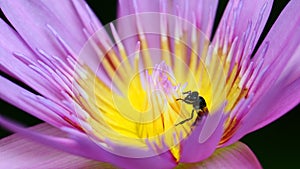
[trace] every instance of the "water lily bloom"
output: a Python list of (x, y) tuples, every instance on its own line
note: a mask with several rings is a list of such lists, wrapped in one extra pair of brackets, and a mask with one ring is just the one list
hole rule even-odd
[(212, 37), (212, 28), (218, 3), (218, 0), (176, 0), (172, 1), (156, 0), (118, 0), (118, 20), (105, 26), (101, 24), (84, 1), (78, 0), (16, 1), (0, 0), (0, 7), (12, 26), (0, 20), (0, 68), (2, 72), (22, 82), (35, 91), (33, 92), (18, 85), (0, 75), (0, 98), (14, 105), (45, 122), (31, 128), (26, 128), (1, 116), (0, 121), (1, 126), (18, 133), (0, 140), (0, 168), (152, 168), (261, 168), (260, 164), (249, 148), (238, 140), (245, 135), (266, 125), (282, 116), (300, 102), (300, 69), (298, 65), (300, 58), (300, 15), (298, 11), (300, 4), (297, 0), (291, 0), (282, 12), (257, 50), (254, 50), (270, 13), (273, 0), (230, 0), (215, 33)]

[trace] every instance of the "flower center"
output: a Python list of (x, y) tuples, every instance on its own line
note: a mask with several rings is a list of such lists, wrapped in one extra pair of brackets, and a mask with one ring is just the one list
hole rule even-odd
[[(234, 109), (239, 100), (247, 95), (247, 90), (240, 86), (245, 82), (239, 75), (240, 67), (230, 62), (230, 51), (220, 52), (220, 48), (209, 45), (209, 41), (202, 32), (197, 29), (194, 24), (187, 26), (186, 21), (171, 17), (162, 21), (161, 30), (156, 33), (160, 40), (159, 47), (149, 47), (148, 38), (154, 36), (156, 29), (149, 31), (150, 35), (144, 32), (142, 27), (137, 24), (138, 34), (131, 39), (124, 35), (127, 41), (133, 40), (136, 44), (135, 52), (128, 53), (113, 26), (111, 26), (111, 31), (117, 44), (110, 44), (108, 38), (101, 30), (92, 37), (82, 53), (83, 64), (77, 68), (80, 76), (76, 80), (75, 87), (79, 94), (75, 99), (79, 105), (78, 116), (84, 131), (98, 144), (107, 148), (112, 143), (147, 150), (152, 145), (158, 154), (169, 150), (178, 161), (180, 157), (180, 141), (185, 138), (191, 133), (193, 124), (198, 116), (177, 126), (176, 124), (190, 117), (195, 105), (176, 100), (184, 97), (182, 92), (194, 91), (204, 98), (210, 115), (217, 110), (227, 101), (225, 112), (229, 112)], [(221, 142), (230, 138), (235, 129), (234, 115), (232, 119), (230, 116), (224, 125), (225, 131)], [(92, 49), (96, 50), (93, 58), (101, 58), (95, 61), (86, 61), (86, 54), (92, 55)], [(160, 19), (167, 16), (151, 14), (153, 18)], [(132, 18), (125, 18), (119, 22), (130, 23)], [(142, 16), (132, 16), (138, 23)], [(123, 156), (129, 156), (124, 152), (113, 152)], [(166, 24), (170, 27), (170, 31), (166, 31)], [(217, 120), (211, 127), (218, 125)], [(156, 28), (150, 24), (148, 28)], [(155, 154), (148, 154), (147, 157)]]
[[(90, 50), (93, 48), (97, 51), (96, 55), (101, 58), (97, 63), (87, 63), (84, 60), (84, 70), (78, 69), (85, 72), (85, 77), (77, 79), (78, 85), (85, 92), (84, 97), (80, 97), (76, 100), (84, 109), (84, 118), (80, 119), (82, 127), (87, 134), (97, 143), (101, 146), (109, 147), (110, 143), (132, 147), (138, 147), (142, 149), (149, 149), (149, 145), (155, 147), (156, 155), (165, 151), (171, 151), (175, 159), (179, 161), (180, 155), (180, 141), (188, 136), (191, 132), (193, 128), (193, 123), (196, 121), (198, 112), (189, 120), (179, 125), (175, 125), (191, 117), (191, 113), (194, 109), (193, 105), (176, 99), (185, 98), (183, 93), (190, 90), (198, 92), (206, 100), (208, 110), (214, 110), (213, 103), (222, 99), (213, 99), (211, 78), (205, 64), (200, 59), (198, 52), (198, 39), (193, 38), (192, 47), (186, 42), (188, 34), (177, 34), (170, 37), (165, 36), (161, 38), (161, 49), (149, 48), (146, 37), (141, 32), (139, 35), (139, 40), (136, 45), (136, 51), (128, 55), (122, 43), (117, 43), (112, 47), (108, 48), (99, 41), (99, 37), (103, 37), (100, 30), (94, 37), (90, 38), (90, 42), (85, 49)], [(169, 48), (171, 39), (174, 43), (174, 50)], [(111, 28), (117, 42), (120, 42), (114, 33), (114, 27)], [(194, 36), (200, 36), (200, 32), (194, 32)], [(119, 154), (121, 152), (113, 152), (124, 156), (129, 156), (126, 154)], [(200, 38), (202, 42), (208, 44), (205, 40)], [(99, 67), (93, 69), (93, 65), (98, 65)], [(85, 50), (83, 50), (83, 61), (84, 59)]]

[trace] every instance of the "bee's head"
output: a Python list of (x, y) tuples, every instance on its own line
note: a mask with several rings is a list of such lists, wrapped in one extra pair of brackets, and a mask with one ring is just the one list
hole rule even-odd
[(197, 100), (199, 95), (197, 91), (195, 91), (190, 93), (186, 96), (185, 100), (190, 101), (196, 101)]

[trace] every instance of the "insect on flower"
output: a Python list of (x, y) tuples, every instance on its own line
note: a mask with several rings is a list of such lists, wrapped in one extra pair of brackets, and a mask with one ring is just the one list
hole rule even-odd
[(206, 115), (208, 114), (208, 110), (206, 106), (206, 102), (204, 98), (201, 96), (198, 95), (200, 94), (196, 91), (190, 92), (192, 91), (186, 91), (188, 92), (183, 92), (183, 94), (187, 94), (187, 95), (184, 99), (180, 98), (176, 99), (176, 101), (181, 100), (186, 103), (188, 104), (192, 104), (193, 105), (193, 109), (191, 113), (191, 117), (182, 121), (177, 124), (176, 125), (182, 124), (188, 121), (193, 119), (194, 113), (195, 112), (197, 112), (197, 117), (194, 123), (193, 122), (193, 127), (200, 119), (201, 121), (202, 116)]

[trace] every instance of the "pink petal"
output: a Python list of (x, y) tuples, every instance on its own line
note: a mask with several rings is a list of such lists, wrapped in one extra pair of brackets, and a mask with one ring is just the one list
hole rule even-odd
[[(0, 46), (5, 54), (1, 54), (1, 64), (4, 64), (0, 68), (4, 71), (16, 78), (20, 79), (25, 83), (40, 93), (54, 100), (56, 99), (50, 96), (55, 94), (59, 95), (60, 90), (55, 89), (54, 85), (50, 83), (45, 84), (45, 81), (51, 81), (47, 78), (43, 76), (48, 76), (53, 79), (50, 73), (44, 71), (38, 61), (43, 63), (48, 66), (54, 71), (59, 68), (51, 66), (52, 62), (49, 65), (50, 60), (56, 57), (70, 69), (73, 69), (73, 64), (70, 65), (66, 60), (77, 58), (79, 51), (81, 50), (89, 36), (102, 27), (97, 18), (84, 1), (80, 0), (57, 2), (59, 1), (23, 1), (15, 1), (17, 2), (2, 0), (0, 4), (3, 11), (17, 31), (11, 29), (3, 22), (1, 22), (0, 41)], [(95, 52), (91, 48), (90, 52), (85, 54), (89, 56), (84, 58), (85, 63), (100, 63), (94, 61), (99, 56), (95, 56)], [(16, 57), (12, 57), (11, 54), (15, 55), (17, 53), (25, 58)], [(32, 82), (32, 78), (38, 84), (42, 83), (42, 87)], [(37, 73), (32, 67), (46, 74)], [(51, 88), (57, 91), (48, 91)], [(26, 68), (26, 66), (31, 66), (31, 68)], [(25, 63), (23, 65), (19, 60)], [(93, 67), (92, 70), (97, 69)]]
[[(53, 85), (50, 85), (45, 78), (31, 68), (30, 69), (29, 65), (33, 66), (36, 62), (37, 58), (33, 52), (27, 46), (19, 35), (3, 21), (0, 20), (0, 63), (1, 65), (0, 70), (7, 72), (15, 78), (20, 80), (35, 90), (44, 95), (55, 100), (57, 97), (57, 93), (53, 92)], [(28, 60), (24, 61), (23, 62), (14, 55), (20, 55)]]
[(251, 150), (244, 144), (240, 142), (236, 142), (236, 143), (224, 148), (217, 149), (212, 156), (205, 160), (201, 162), (196, 163), (186, 164), (185, 163), (178, 165), (183, 169), (191, 169), (189, 168), (198, 169), (216, 169), (220, 168), (225, 169), (260, 169), (262, 168), (259, 162)]
[[(5, 138), (0, 140), (0, 168), (34, 168), (38, 169), (47, 168), (103, 168), (107, 169), (112, 168), (116, 168), (110, 164), (97, 161), (94, 161), (77, 156), (66, 153), (35, 142), (31, 140), (25, 138), (20, 134), (17, 133)], [(65, 135), (61, 131), (46, 124), (41, 124), (27, 129), (36, 132), (42, 132), (45, 134), (60, 136)]]
[(282, 85), (275, 86), (266, 93), (265, 96), (260, 99), (257, 105), (252, 109), (250, 111), (242, 120), (240, 127), (231, 139), (225, 145), (231, 144), (245, 135), (253, 131), (263, 127), (268, 124), (277, 119), (286, 113), (290, 110), (295, 106), (300, 103), (300, 97), (299, 99), (300, 92), (299, 88), (300, 84), (300, 79), (288, 85), (284, 86), (282, 81)]
[(299, 53), (300, 35), (299, 31), (300, 29), (300, 16), (298, 10), (300, 7), (300, 3), (296, 0), (294, 1), (290, 1), (281, 14), (273, 26), (253, 59), (255, 65), (262, 61), (263, 65), (260, 73), (263, 80), (259, 81), (259, 78), (256, 78), (254, 83), (257, 88), (250, 88), (249, 92), (254, 93), (252, 101), (250, 102), (246, 112), (240, 112), (243, 114), (237, 127), (237, 130), (229, 141), (225, 145), (232, 144), (248, 133), (258, 129), (266, 125), (280, 117), (286, 113), (300, 102), (299, 94), (300, 79), (299, 81), (300, 74), (299, 65), (300, 57)]
[[(281, 76), (282, 72), (288, 77), (290, 73), (294, 73), (294, 80), (300, 77), (299, 70), (297, 74), (290, 68), (288, 72), (284, 72), (285, 68), (290, 66), (294, 62), (289, 62), (292, 57), (294, 61), (299, 62), (300, 58), (299, 52), (300, 36), (300, 31), (299, 33), (300, 25), (300, 17), (298, 9), (300, 8), (300, 3), (296, 0), (291, 0), (287, 5), (282, 12), (272, 27), (261, 46), (254, 57), (254, 61), (258, 63), (261, 59), (261, 55), (265, 55), (263, 66), (263, 69), (267, 69), (261, 85), (256, 92), (263, 93), (273, 86), (269, 84), (275, 84), (276, 80)], [(267, 51), (265, 51), (266, 45), (267, 47)], [(257, 97), (260, 97), (259, 93)], [(284, 76), (280, 78), (285, 78)]]
[[(132, 158), (121, 156), (116, 155), (104, 149), (95, 143), (90, 140), (87, 136), (77, 131), (70, 133), (69, 138), (53, 136), (39, 132), (24, 129), (24, 128), (6, 120), (0, 116), (0, 125), (12, 131), (18, 132), (24, 136), (38, 142), (51, 147), (73, 154), (85, 157), (87, 158), (101, 161), (111, 163), (122, 168), (148, 168), (149, 165), (153, 166), (153, 168), (164, 168), (169, 169), (173, 168), (176, 164), (170, 152), (166, 152), (159, 155), (145, 158)], [(138, 148), (136, 151), (140, 151)]]
[[(74, 7), (73, 11), (75, 8), (78, 15), (78, 16), (75, 15), (70, 17), (79, 17), (81, 22), (85, 29), (87, 29), (88, 33), (91, 35), (103, 27), (96, 15), (93, 12), (85, 1), (79, 0), (71, 0)], [(64, 8), (60, 9), (60, 11), (63, 14), (60, 16), (64, 16)], [(77, 29), (79, 29), (81, 31), (82, 26), (78, 26)], [(61, 8), (61, 7), (60, 3), (57, 3), (57, 6)], [(68, 5), (69, 8), (73, 7), (71, 6), (73, 5)], [(51, 2), (47, 5), (51, 6)], [(77, 18), (73, 18), (73, 20), (77, 20)], [(69, 21), (67, 18), (66, 21)], [(71, 26), (73, 25), (71, 24), (70, 24)]]
[[(28, 48), (22, 41), (18, 34), (8, 25), (0, 18), (0, 50), (2, 54), (2, 50), (5, 51), (12, 51), (13, 48), (15, 52), (19, 52), (22, 51), (24, 55), (26, 55), (30, 57), (32, 57), (32, 54), (30, 50), (28, 50)], [(3, 64), (1, 60), (0, 69), (2, 71), (3, 71), (13, 77), (17, 78), (15, 75), (2, 65)], [(2, 58), (3, 57), (7, 55), (1, 54)]]
[(70, 0), (62, 2), (57, 3), (57, 1), (55, 0), (42, 0), (42, 3), (54, 14), (55, 14), (58, 19), (64, 26), (67, 30), (71, 32), (71, 35), (77, 35), (72, 37), (84, 43), (86, 39), (84, 36), (83, 32), (83, 28), (87, 29), (90, 34), (92, 34), (97, 30), (101, 28), (102, 26), (95, 14), (93, 12), (88, 5), (84, 0)]
[(233, 136), (225, 145), (228, 145), (238, 140), (248, 133), (263, 127), (274, 121), (286, 113), (290, 110), (295, 106), (300, 103), (300, 92), (299, 88), (300, 84), (300, 78), (286, 85), (287, 78), (283, 79), (274, 86), (268, 91), (257, 101), (256, 105), (252, 107), (245, 117), (241, 118), (241, 123), (238, 130)]
[[(200, 1), (196, 0), (184, 1), (177, 0), (173, 1), (149, 0), (138, 0), (134, 1), (128, 0), (119, 0), (119, 4), (118, 15), (119, 20), (117, 21), (118, 27), (118, 31), (122, 40), (124, 41), (124, 45), (126, 48), (129, 55), (135, 52), (135, 48), (136, 44), (139, 40), (138, 35), (142, 32), (146, 34), (146, 37), (149, 47), (152, 48), (160, 49), (160, 36), (163, 32), (160, 30), (161, 24), (161, 20), (159, 15), (170, 14), (168, 17), (169, 18), (175, 17), (180, 18), (184, 20), (190, 24), (194, 24), (202, 31), (209, 37), (212, 31), (212, 28), (218, 2), (217, 0), (208, 0)], [(168, 29), (170, 29), (170, 32), (174, 32), (174, 25), (168, 25)], [(143, 14), (138, 18), (132, 14)], [(138, 30), (138, 24), (144, 30)], [(169, 33), (169, 36), (173, 37), (175, 35), (173, 33)], [(162, 23), (162, 25), (166, 26), (166, 23)], [(174, 18), (170, 22), (174, 22)]]
[[(118, 9), (118, 18), (120, 18), (129, 15), (135, 14), (136, 12), (140, 13), (151, 12), (160, 12), (167, 13), (173, 15), (180, 15), (188, 21), (193, 23), (193, 17), (196, 16), (197, 24), (198, 28), (205, 32), (210, 32), (212, 31), (213, 22), (214, 20), (218, 3), (218, 0), (201, 0), (203, 1), (195, 0), (184, 1), (180, 0), (169, 1), (153, 0), (138, 0), (134, 1), (130, 0), (119, 0)], [(205, 35), (210, 36), (210, 33)], [(135, 8), (136, 5), (137, 11)], [(131, 25), (126, 25), (129, 26)]]
[[(267, 69), (262, 81), (260, 82), (252, 103), (249, 112), (241, 121), (240, 127), (228, 144), (230, 144), (236, 141), (246, 134), (250, 132), (266, 125), (280, 117), (286, 113), (300, 102), (299, 94), (300, 78), (300, 73), (298, 64), (300, 60), (299, 49), (300, 39), (300, 35), (299, 31), (300, 27), (300, 16), (298, 10), (300, 7), (300, 3), (296, 0), (290, 2), (285, 8), (273, 26), (266, 38), (263, 44), (268, 44), (269, 47), (265, 55), (263, 68)], [(264, 45), (258, 50), (254, 60), (258, 62), (263, 52)]]
[[(34, 52), (37, 49), (42, 49), (46, 51), (51, 55), (53, 55), (61, 57), (65, 57), (63, 52), (67, 51), (61, 51), (59, 45), (52, 42), (56, 42), (56, 34), (66, 41), (72, 50), (78, 53), (85, 42), (87, 38), (85, 36), (82, 30), (83, 29), (83, 25), (80, 20), (76, 10), (74, 8), (71, 1), (67, 1), (59, 2), (54, 0), (52, 1), (19, 1), (1, 0), (0, 4), (3, 12), (13, 26)], [(57, 32), (54, 33), (50, 30), (48, 24)], [(90, 18), (86, 18), (87, 22)]]
[[(297, 79), (297, 80), (285, 86), (284, 87), (279, 85), (281, 87), (275, 88), (273, 90), (280, 91), (282, 92), (277, 92), (275, 96), (273, 95), (271, 94), (267, 95), (263, 102), (266, 103), (264, 106), (261, 106), (261, 112), (266, 112), (255, 125), (256, 126), (251, 129), (253, 131), (263, 127), (274, 121), (283, 115), (288, 112), (298, 104), (300, 103), (300, 92), (299, 88), (300, 84), (300, 79)], [(273, 96), (276, 98), (276, 102), (272, 99), (269, 99)]]
[(160, 10), (159, 6), (160, 2), (161, 1), (155, 0), (154, 1), (148, 0), (142, 0), (144, 1), (138, 0), (133, 1), (131, 0), (119, 0), (118, 7), (118, 18), (124, 17), (125, 16), (130, 15), (135, 13), (134, 4), (135, 4), (138, 6), (139, 10), (139, 12), (143, 13), (144, 12), (159, 12)]
[[(0, 98), (8, 102), (38, 118), (47, 122), (55, 126), (61, 126), (62, 124), (67, 125), (65, 121), (60, 117), (58, 116), (57, 112), (53, 112), (49, 106), (46, 106), (37, 101), (38, 100), (32, 99), (37, 97), (36, 95), (20, 87), (6, 79), (0, 76)], [(58, 111), (59, 110), (59, 105), (54, 104), (53, 107), (56, 107)], [(64, 113), (63, 109), (60, 109), (62, 112), (59, 113)], [(69, 113), (65, 113), (66, 116)]]
[[(245, 46), (253, 50), (258, 40), (268, 18), (274, 0), (256, 0), (252, 1), (242, 0), (233, 0), (228, 3), (219, 26), (218, 27), (217, 33), (214, 38), (214, 42), (218, 38), (223, 37), (220, 40), (222, 45), (226, 39), (223, 39), (225, 35), (228, 36), (232, 33), (232, 37), (228, 37), (227, 37), (229, 41), (233, 41), (234, 37), (239, 37), (242, 44), (243, 36), (249, 37), (247, 41), (250, 46)], [(250, 29), (248, 33), (247, 29)]]
[(203, 117), (201, 124), (197, 126), (196, 127), (188, 138), (182, 142), (182, 153), (180, 161), (184, 163), (201, 161), (207, 158), (214, 152), (220, 141), (221, 137), (223, 133), (223, 125), (226, 118), (227, 117), (223, 115), (223, 110), (224, 106), (212, 115), (207, 117), (208, 118)]

